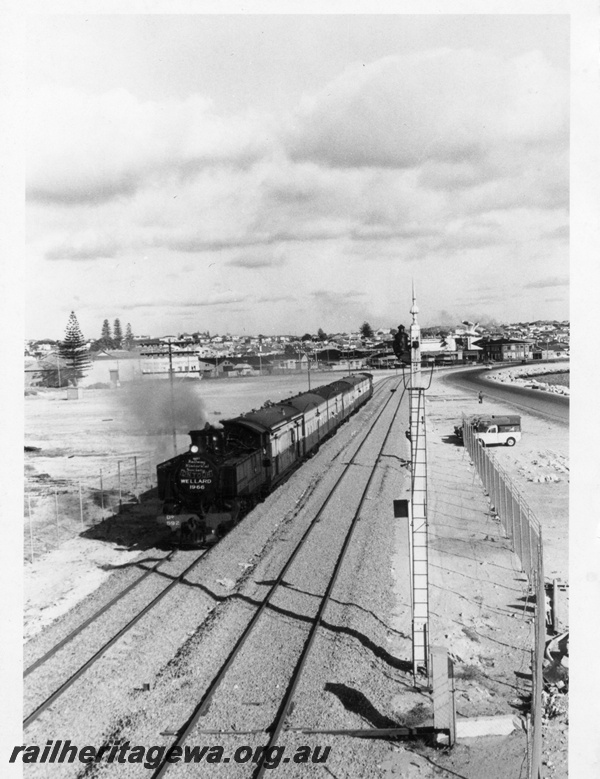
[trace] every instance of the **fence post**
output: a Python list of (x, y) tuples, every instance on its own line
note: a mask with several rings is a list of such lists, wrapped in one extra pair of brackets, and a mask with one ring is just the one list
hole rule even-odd
[(534, 571), (533, 552), (533, 536), (532, 534), (533, 530), (532, 525), (532, 521), (528, 510), (528, 514), (527, 521), (528, 519), (529, 539), (529, 559), (530, 571)]
[(79, 481), (79, 494), (80, 516), (80, 520), (82, 531), (84, 530), (83, 511), (82, 490), (81, 481)]
[(504, 524), (507, 536), (512, 542), (512, 526), (510, 532), (508, 527), (509, 519), (509, 513), (508, 508), (509, 508), (507, 491), (508, 493), (508, 484), (506, 478), (503, 485), (504, 501)]
[(102, 514), (104, 511), (104, 501), (103, 482), (102, 469), (100, 469), (100, 481), (101, 501), (101, 506)]
[(134, 465), (134, 470), (135, 486), (137, 489), (138, 481), (137, 460), (137, 456), (133, 455)]
[(34, 560), (33, 539), (32, 527), (31, 506), (31, 502), (29, 494), (28, 497), (28, 509), (29, 521), (30, 539), (30, 543), (31, 561), (33, 564)]
[(518, 543), (517, 547), (515, 551), (519, 556), (519, 562), (521, 563), (521, 567), (525, 571), (525, 566), (523, 564), (523, 510), (521, 507), (521, 502), (517, 493), (517, 512), (519, 520), (519, 534)]
[(118, 479), (119, 501), (119, 509), (121, 509), (122, 503), (122, 499), (121, 478), (121, 461), (118, 461)]
[(508, 516), (507, 518), (508, 511), (508, 507), (506, 501), (506, 474), (503, 473), (501, 484), (501, 493), (500, 500), (502, 509), (501, 518), (501, 523), (506, 536), (508, 539), (508, 532), (507, 528)]
[(58, 497), (57, 488), (55, 488), (55, 511), (56, 515), (57, 535), (57, 545), (60, 545), (60, 527), (59, 522), (58, 501)]

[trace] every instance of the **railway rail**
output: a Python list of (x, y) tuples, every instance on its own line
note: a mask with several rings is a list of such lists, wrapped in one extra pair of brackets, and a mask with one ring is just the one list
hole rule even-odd
[[(54, 703), (113, 646), (131, 630), (134, 626), (178, 585), (182, 583), (185, 578), (197, 565), (217, 548), (219, 544), (215, 544), (194, 557), (191, 563), (177, 574), (171, 574), (172, 580), (163, 589), (141, 608), (117, 631), (94, 652), (71, 674), (41, 702), (33, 708), (23, 721), (24, 730), (31, 725)], [(169, 562), (173, 562), (177, 550), (173, 550), (137, 578), (47, 651), (28, 666), (23, 673), (24, 680), (41, 669), (54, 658), (69, 644), (101, 620), (101, 618), (145, 581), (152, 574), (158, 574), (160, 567)], [(374, 398), (385, 391), (388, 382), (385, 378), (375, 387)], [(355, 455), (360, 451), (360, 446)]]
[[(270, 606), (276, 593), (286, 585), (285, 578), (329, 504), (351, 472), (359, 454), (369, 438), (377, 423), (395, 397), (393, 393), (400, 383), (390, 394), (371, 426), (325, 498), (270, 587), (267, 593), (233, 646), (217, 673), (213, 678), (190, 716), (177, 732), (177, 736), (167, 750), (182, 745), (194, 730), (200, 718), (206, 715), (217, 691), (262, 617)], [(293, 705), (294, 694), (302, 674), (331, 596), (363, 507), (398, 413), (405, 394), (404, 390), (400, 395), (392, 419), (371, 470), (337, 557), (325, 591), (321, 597), (319, 607), (291, 676), (270, 731), (270, 737), (265, 750), (275, 744), (282, 730), (285, 720)], [(171, 763), (165, 757), (152, 775), (152, 779), (159, 779), (165, 775)], [(264, 775), (265, 768), (264, 761), (260, 761), (253, 775), (255, 779)]]
[[(25, 730), (65, 692), (148, 612), (154, 607), (191, 571), (210, 550), (209, 549), (196, 556), (194, 560), (149, 602), (140, 610), (119, 630), (94, 653), (49, 696), (41, 703), (24, 719), (23, 724)], [(159, 566), (172, 556), (168, 555), (156, 565), (141, 576), (85, 621), (44, 655), (25, 670), (24, 677), (28, 676), (34, 671), (42, 667), (68, 644), (94, 623), (119, 601), (139, 585), (149, 574), (157, 572)]]

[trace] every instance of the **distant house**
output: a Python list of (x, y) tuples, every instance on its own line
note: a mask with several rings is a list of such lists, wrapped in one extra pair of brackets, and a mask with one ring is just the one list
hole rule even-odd
[(539, 342), (534, 346), (532, 355), (533, 359), (546, 360), (565, 358), (569, 356), (569, 345), (558, 341), (544, 342)]
[(393, 368), (397, 361), (397, 357), (391, 353), (378, 353), (366, 359), (367, 367), (378, 368)]
[(115, 387), (122, 383), (140, 379), (142, 375), (142, 364), (140, 352), (136, 350), (129, 351), (125, 350), (111, 350), (91, 353), (92, 363), (84, 378), (80, 380), (79, 385), (84, 388), (97, 384), (105, 384)]

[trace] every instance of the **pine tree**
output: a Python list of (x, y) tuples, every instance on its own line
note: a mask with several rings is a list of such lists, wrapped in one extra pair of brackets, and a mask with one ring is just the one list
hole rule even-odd
[(102, 348), (107, 349), (112, 348), (113, 342), (110, 324), (107, 318), (103, 323), (100, 341)]
[(372, 328), (366, 320), (360, 327), (360, 333), (363, 339), (367, 339), (372, 338), (374, 334)]
[(71, 312), (67, 325), (65, 333), (65, 339), (59, 343), (59, 354), (66, 362), (70, 381), (76, 386), (79, 379), (83, 377), (87, 368), (91, 365), (91, 362), (88, 349), (74, 312)]
[(114, 322), (113, 329), (113, 340), (114, 348), (119, 349), (122, 347), (123, 335), (121, 326), (120, 319), (116, 318)]
[(327, 335), (322, 328), (319, 328), (318, 331), (317, 336), (320, 341), (324, 341), (327, 340)]
[(134, 339), (132, 331), (131, 324), (127, 323), (125, 336), (123, 344), (124, 348), (128, 350), (132, 349), (134, 345)]

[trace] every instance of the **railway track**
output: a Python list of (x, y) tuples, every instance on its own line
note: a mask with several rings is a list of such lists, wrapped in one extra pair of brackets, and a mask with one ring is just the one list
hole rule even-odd
[[(395, 396), (391, 393), (371, 426), (350, 459), (343, 465), (343, 469), (302, 535), (244, 629), (235, 642), (224, 661), (189, 717), (177, 731), (176, 736), (166, 752), (185, 743), (194, 731), (200, 719), (207, 715), (214, 702), (216, 693), (242, 652), (248, 640), (254, 633), (264, 615), (274, 608), (273, 603), (275, 596), (288, 586), (286, 577), (322, 518), (327, 507), (351, 476), (358, 457), (376, 426)], [(319, 605), (315, 616), (308, 619), (311, 623), (300, 653), (294, 666), (272, 723), (264, 732), (269, 731), (268, 743), (263, 747), (267, 750), (275, 745), (282, 731), (286, 719), (294, 704), (294, 695), (305, 668), (332, 594), (365, 502), (368, 498), (372, 484), (405, 394), (401, 392), (392, 418), (359, 498), (358, 505), (346, 530), (341, 547), (336, 558), (324, 592), (319, 598)], [(165, 757), (152, 775), (152, 779), (159, 779), (165, 775), (172, 764)], [(259, 761), (253, 774), (253, 779), (263, 776), (266, 769), (264, 761)]]
[[(161, 602), (175, 587), (183, 582), (188, 574), (195, 569), (197, 565), (217, 548), (217, 544), (195, 555), (191, 563), (178, 572), (160, 571), (161, 566), (173, 562), (178, 550), (174, 550), (148, 569), (121, 591), (26, 668), (23, 674), (25, 680), (33, 675), (30, 685), (35, 686), (36, 672), (41, 673), (49, 663), (71, 644), (96, 625), (116, 606), (124, 607), (124, 599), (129, 596), (153, 574), (164, 574), (172, 580), (140, 608), (136, 607), (132, 608), (133, 613), (117, 631), (112, 633), (108, 639), (101, 641), (99, 646), (78, 666), (76, 670), (65, 678), (40, 702), (35, 704), (23, 721), (23, 726), (26, 730), (69, 689), (147, 614)], [(374, 399), (384, 392), (389, 380), (385, 379), (376, 385)]]
[[(178, 584), (182, 581), (189, 572), (193, 570), (200, 561), (212, 549), (207, 549), (195, 557), (191, 564), (187, 566), (177, 575), (172, 578), (171, 582), (139, 610), (115, 633), (106, 641), (73, 673), (67, 678), (24, 719), (23, 726), (25, 730), (65, 692), (95, 663), (118, 641), (130, 630)], [(34, 672), (40, 669), (86, 630), (96, 623), (112, 608), (137, 587), (152, 573), (156, 573), (161, 564), (173, 559), (170, 553), (158, 563), (139, 577), (121, 592), (70, 633), (24, 671), (25, 678)]]

